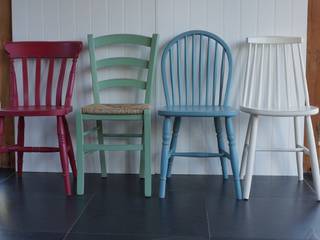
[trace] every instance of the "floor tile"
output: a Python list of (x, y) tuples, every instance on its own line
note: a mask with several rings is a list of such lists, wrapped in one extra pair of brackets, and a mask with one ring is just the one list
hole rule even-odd
[(11, 169), (7, 169), (4, 168), (0, 169), (0, 183), (7, 180), (9, 178), (13, 176), (14, 176), (15, 172)]
[(299, 198), (276, 198), (252, 198), (248, 201), (236, 201), (228, 198), (220, 197), (207, 197), (207, 208), (209, 219), (209, 228), (213, 239), (302, 239), (320, 239), (320, 205), (316, 200), (311, 198), (307, 199)]
[(62, 233), (54, 233), (38, 232), (34, 233), (30, 232), (16, 232), (4, 231), (0, 230), (0, 239), (3, 240), (58, 240), (63, 239), (64, 234)]
[(157, 197), (149, 198), (145, 198), (130, 192), (115, 193), (111, 192), (104, 192), (106, 193), (97, 194), (88, 206), (73, 229), (73, 233), (117, 234), (136, 235), (170, 236), (170, 235), (195, 236), (208, 236), (208, 232), (204, 201), (204, 196), (193, 194), (172, 193), (165, 199), (161, 200)]

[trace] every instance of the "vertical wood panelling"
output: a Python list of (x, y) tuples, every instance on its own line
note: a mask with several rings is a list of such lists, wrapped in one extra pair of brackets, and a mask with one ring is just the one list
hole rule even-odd
[[(243, 48), (246, 36), (256, 35), (299, 35), (306, 36), (307, 0), (244, 0), (238, 1), (228, 0), (79, 0), (13, 0), (12, 12), (13, 16), (13, 39), (18, 40), (30, 39), (49, 40), (80, 39), (86, 44), (79, 61), (74, 102), (75, 109), (82, 105), (92, 103), (90, 71), (88, 67), (89, 61), (86, 46), (87, 33), (93, 33), (99, 35), (125, 32), (150, 35), (155, 32), (160, 33), (160, 49), (153, 96), (153, 151), (154, 171), (159, 173), (159, 164), (161, 140), (162, 119), (157, 117), (156, 110), (165, 104), (162, 87), (161, 76), (159, 69), (160, 59), (164, 44), (172, 37), (181, 32), (191, 29), (205, 29), (220, 35), (231, 46), (234, 59), (234, 86), (231, 97), (231, 102), (234, 107), (239, 107), (245, 66), (246, 52)], [(216, 150), (216, 138), (212, 120), (188, 119), (182, 122), (182, 127), (178, 141), (178, 149), (183, 151), (194, 150)], [(258, 145), (274, 146), (278, 145), (287, 146), (293, 144), (292, 121), (263, 119), (259, 128)], [(280, 153), (258, 153), (255, 169), (256, 174), (277, 174), (296, 175), (294, 154)], [(213, 174), (221, 172), (219, 161), (215, 160), (193, 159), (178, 159), (174, 163), (173, 172), (180, 173)], [(108, 171), (113, 172), (137, 172), (138, 166), (139, 153), (129, 153), (113, 152), (107, 154), (108, 162)], [(27, 154), (26, 170), (45, 171), (60, 171), (59, 161), (52, 161), (52, 157), (58, 159), (57, 155), (33, 155)], [(38, 134), (26, 139), (27, 144), (39, 143), (45, 139), (45, 144), (56, 144), (56, 139), (51, 139), (49, 131), (55, 131), (55, 123), (46, 124), (45, 129), (39, 129), (41, 119), (32, 122), (30, 127), (38, 126)], [(242, 114), (235, 119), (239, 156), (241, 155), (248, 117)], [(114, 101), (120, 97), (124, 101), (137, 97), (124, 90), (117, 91), (113, 90), (104, 93), (104, 101)], [(120, 131), (124, 128), (131, 131), (142, 126), (134, 124), (130, 125), (105, 123), (105, 131)], [(97, 160), (97, 154), (89, 154), (86, 169), (90, 172), (99, 172), (99, 164)], [(107, 50), (107, 54), (114, 55), (132, 54), (131, 49), (111, 49)], [(119, 74), (129, 75), (129, 71), (103, 71), (101, 75), (111, 77)], [(74, 138), (74, 119), (72, 114), (69, 118), (72, 133)], [(106, 51), (100, 51), (99, 55), (103, 56)], [(197, 128), (201, 128), (201, 136)]]

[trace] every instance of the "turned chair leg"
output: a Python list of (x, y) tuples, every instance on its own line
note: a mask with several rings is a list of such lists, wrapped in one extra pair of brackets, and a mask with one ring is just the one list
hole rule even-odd
[(150, 110), (145, 110), (144, 113), (144, 120), (143, 126), (144, 124), (143, 139), (143, 146), (144, 152), (143, 150), (144, 156), (144, 191), (145, 197), (151, 197), (152, 193), (152, 185), (151, 164), (151, 114)]
[(240, 175), (240, 179), (244, 179), (245, 174), (247, 165), (248, 153), (248, 149), (250, 140), (252, 125), (252, 115), (250, 115), (250, 116), (246, 133), (246, 136), (243, 150), (242, 157), (241, 166)]
[(164, 198), (165, 196), (166, 186), (166, 182), (168, 167), (169, 152), (170, 134), (171, 126), (171, 122), (169, 117), (165, 117), (163, 124), (163, 129), (162, 144), (161, 163), (160, 183), (159, 196), (160, 198)]
[(73, 175), (74, 178), (78, 177), (77, 176), (77, 170), (76, 165), (74, 152), (73, 147), (72, 140), (68, 124), (65, 116), (63, 116), (63, 123), (66, 137), (67, 149), (69, 159)]
[(314, 188), (315, 188), (317, 196), (317, 200), (320, 201), (320, 181), (319, 166), (316, 147), (314, 136), (314, 135), (311, 118), (310, 116), (306, 116), (306, 131), (307, 139), (309, 147), (311, 164), (312, 175)]
[(63, 118), (60, 116), (58, 116), (57, 119), (57, 130), (59, 145), (60, 151), (60, 155), (63, 173), (64, 179), (65, 189), (66, 193), (68, 196), (72, 195), (70, 182), (69, 173), (69, 165), (68, 160), (67, 147), (66, 136), (63, 122)]
[[(303, 152), (296, 152), (296, 161), (297, 165), (298, 177), (299, 181), (301, 181), (304, 179), (303, 174)], [(298, 145), (301, 146), (303, 146), (303, 144), (301, 141), (301, 135), (299, 129), (299, 121), (298, 117), (294, 117), (294, 123), (295, 141), (295, 146), (298, 147)]]
[[(100, 163), (101, 172), (101, 176), (102, 178), (106, 178), (107, 176), (106, 164), (105, 151), (99, 151)], [(102, 121), (100, 120), (98, 120), (96, 121), (97, 129), (98, 143), (100, 144), (104, 144), (103, 127)]]
[(234, 178), (234, 181), (236, 196), (238, 200), (242, 200), (242, 193), (240, 180), (239, 173), (239, 167), (238, 154), (236, 146), (235, 136), (234, 131), (232, 119), (232, 118), (227, 117), (229, 118), (226, 118), (226, 126), (228, 142), (229, 142), (230, 156), (231, 165)]
[[(181, 123), (181, 117), (176, 117), (174, 120), (172, 136), (170, 146), (170, 152), (175, 152), (176, 150), (178, 134), (180, 129)], [(174, 158), (174, 156), (170, 156), (169, 161), (168, 159), (168, 164), (167, 177), (170, 178), (171, 176), (172, 166)]]
[[(25, 122), (24, 117), (19, 117), (18, 122), (18, 127), (17, 142), (19, 146), (23, 147), (24, 145), (24, 138), (25, 126)], [(18, 176), (20, 177), (22, 176), (23, 164), (23, 158), (24, 152), (22, 151), (18, 151), (17, 154), (18, 172)]]
[(244, 189), (243, 198), (247, 200), (249, 199), (249, 198), (251, 187), (252, 178), (254, 166), (255, 157), (256, 149), (256, 142), (257, 138), (258, 124), (259, 120), (258, 116), (252, 116), (252, 121), (251, 134), (249, 146), (247, 164), (246, 173), (244, 181)]
[(84, 194), (84, 148), (83, 150), (84, 143), (84, 139), (83, 132), (84, 132), (82, 116), (80, 111), (79, 110), (76, 114), (76, 140), (77, 150), (77, 154), (76, 158), (78, 175), (77, 178), (77, 194), (80, 195)]
[[(224, 153), (222, 152), (226, 150), (225, 149), (223, 137), (221, 119), (216, 117), (215, 119), (214, 117), (214, 122), (216, 131), (218, 147), (219, 153)], [(227, 162), (225, 157), (220, 157), (220, 161), (222, 170), (223, 177), (224, 179), (228, 179)]]

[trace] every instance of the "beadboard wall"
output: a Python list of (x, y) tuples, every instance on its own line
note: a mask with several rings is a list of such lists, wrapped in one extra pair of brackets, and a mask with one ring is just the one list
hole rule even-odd
[[(89, 32), (97, 35), (117, 33), (132, 33), (150, 35), (155, 32), (160, 33), (160, 57), (163, 46), (170, 38), (183, 31), (191, 29), (204, 29), (218, 34), (231, 46), (234, 59), (234, 84), (232, 92), (232, 105), (238, 107), (240, 103), (246, 53), (244, 49), (244, 41), (247, 36), (258, 35), (297, 35), (306, 37), (307, 23), (307, 0), (12, 0), (13, 29), (13, 40), (82, 40), (85, 44), (85, 48), (80, 57), (76, 78), (77, 83), (74, 96), (74, 110), (78, 109), (82, 105), (92, 103), (91, 84), (88, 53), (86, 47), (86, 37)], [(178, 150), (186, 151), (191, 150), (199, 150), (214, 151), (217, 147), (212, 119), (186, 119), (182, 124), (181, 134), (178, 140)], [(293, 119), (276, 119), (266, 118), (261, 121), (259, 130), (258, 145), (275, 146), (293, 146)], [(291, 153), (262, 153), (258, 152), (254, 173), (262, 175), (296, 175), (295, 155)], [(27, 119), (26, 138), (26, 145), (57, 145), (55, 120), (46, 118), (38, 119)], [(158, 68), (154, 86), (153, 103), (153, 131), (152, 144), (153, 168), (155, 173), (159, 173), (162, 119), (157, 116), (156, 111), (164, 104), (164, 100), (160, 72)], [(175, 160), (173, 171), (180, 174), (221, 174), (219, 159), (199, 159), (179, 158)], [(114, 152), (107, 153), (108, 163), (108, 171), (114, 173), (134, 173), (138, 171), (139, 153), (131, 152)], [(25, 154), (24, 171), (61, 171), (59, 158), (59, 154)], [(248, 118), (246, 114), (241, 114), (235, 120), (239, 158), (241, 156)], [(104, 130), (134, 130), (140, 128), (139, 124), (113, 123), (107, 123)], [(88, 172), (99, 172), (98, 154), (91, 154), (86, 157), (86, 168)], [(117, 92), (113, 91), (104, 93), (104, 97), (115, 102), (118, 96), (123, 101), (133, 97), (124, 90)], [(67, 118), (75, 141), (75, 119), (73, 113)], [(124, 50), (119, 49), (112, 52), (123, 54)], [(94, 141), (93, 137), (87, 141)]]

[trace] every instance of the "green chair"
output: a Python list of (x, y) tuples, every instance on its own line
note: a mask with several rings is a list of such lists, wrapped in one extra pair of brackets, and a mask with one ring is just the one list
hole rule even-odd
[[(100, 160), (102, 177), (107, 177), (105, 151), (141, 151), (140, 164), (140, 175), (144, 180), (144, 193), (146, 197), (150, 197), (152, 192), (151, 165), (151, 116), (150, 101), (152, 89), (152, 83), (155, 75), (158, 35), (154, 34), (150, 37), (128, 34), (118, 34), (95, 37), (90, 33), (88, 36), (88, 43), (91, 69), (94, 104), (88, 105), (81, 108), (77, 113), (76, 121), (77, 137), (77, 166), (78, 170), (77, 187), (77, 194), (81, 196), (84, 192), (84, 157), (85, 153), (96, 151), (100, 151)], [(100, 102), (101, 89), (123, 87), (142, 89), (145, 93), (144, 104), (135, 104), (131, 103), (125, 104), (104, 104)], [(149, 48), (149, 59), (145, 59), (129, 57), (117, 57), (96, 59), (96, 51), (98, 48), (114, 46), (115, 45), (127, 45), (131, 47), (136, 46), (139, 51), (141, 47)], [(99, 70), (105, 69), (118, 68), (139, 68), (147, 71), (146, 80), (125, 78), (121, 78), (104, 80), (98, 80), (98, 74)], [(103, 126), (102, 121), (143, 121), (142, 133), (117, 134), (107, 133), (103, 132)], [(104, 138), (141, 138), (143, 144), (116, 144), (108, 145), (104, 144)], [(85, 143), (84, 137), (91, 134), (97, 134), (97, 144)], [(96, 127), (91, 129), (84, 130), (84, 121), (92, 121), (96, 121)]]

